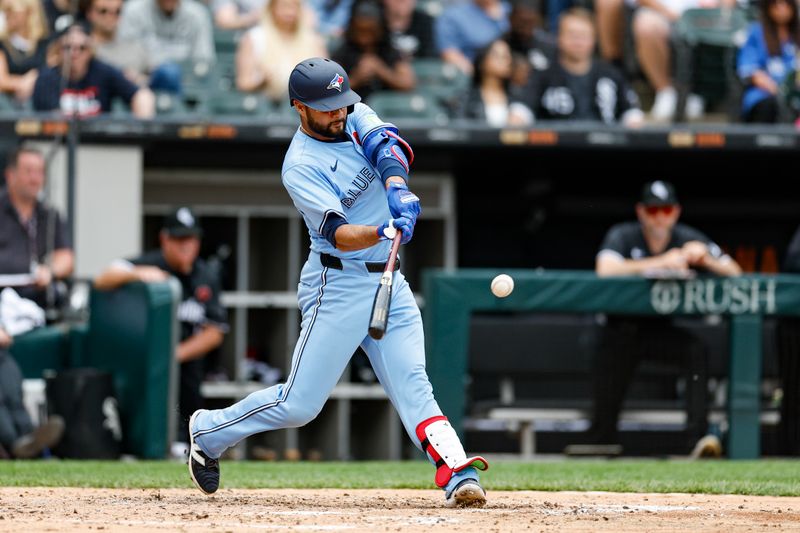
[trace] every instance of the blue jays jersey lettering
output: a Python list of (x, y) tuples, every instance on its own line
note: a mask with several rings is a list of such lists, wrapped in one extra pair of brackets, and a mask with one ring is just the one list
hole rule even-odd
[(386, 199), (385, 187), (377, 170), (373, 168), (359, 142), (359, 132), (363, 132), (364, 138), (373, 129), (391, 125), (380, 120), (371, 108), (360, 102), (348, 117), (345, 129), (346, 136), (343, 140), (328, 142), (317, 140), (298, 129), (287, 152), (282, 171), (282, 180), (296, 207), (302, 214), (309, 229), (312, 251), (334, 255), (347, 259), (357, 259), (367, 261), (385, 261), (391, 245), (387, 240), (365, 249), (349, 252), (338, 251), (322, 234), (323, 225), (330, 214), (335, 213), (344, 218), (349, 224), (370, 225), (379, 225), (391, 216)]

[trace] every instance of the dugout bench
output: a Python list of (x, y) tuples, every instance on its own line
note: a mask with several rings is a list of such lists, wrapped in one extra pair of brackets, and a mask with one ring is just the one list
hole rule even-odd
[(734, 278), (700, 277), (693, 279), (648, 279), (637, 277), (598, 278), (593, 271), (506, 270), (515, 280), (515, 291), (507, 298), (496, 298), (490, 291), (490, 281), (501, 271), (485, 269), (467, 269), (451, 270), (431, 269), (423, 273), (424, 321), (426, 334), (427, 368), (439, 404), (459, 433), (463, 436), (463, 420), (466, 408), (464, 391), (467, 383), (470, 316), (473, 312), (492, 312), (525, 311), (677, 316), (723, 315), (729, 319), (730, 343), (727, 419), (729, 425), (727, 451), (730, 459), (754, 459), (760, 456), (760, 397), (762, 350), (762, 324), (764, 316), (800, 316), (800, 276), (788, 275), (761, 276), (749, 275)]
[(176, 279), (161, 283), (131, 283), (112, 291), (91, 290), (88, 322), (54, 325), (36, 329), (17, 337), (9, 352), (18, 363), (25, 379), (41, 379), (52, 373), (74, 368), (92, 368), (111, 373), (122, 426), (122, 452), (146, 459), (160, 459), (166, 457), (175, 432), (177, 396), (177, 365), (173, 356), (178, 337), (176, 310), (181, 298), (181, 289)]

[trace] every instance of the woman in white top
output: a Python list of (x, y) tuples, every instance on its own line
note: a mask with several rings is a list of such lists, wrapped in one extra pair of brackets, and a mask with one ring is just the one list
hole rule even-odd
[(260, 24), (247, 31), (243, 36), (238, 46), (236, 58), (236, 85), (238, 90), (247, 92), (262, 91), (274, 102), (279, 102), (287, 96), (289, 75), (296, 64), (309, 57), (329, 57), (323, 40), (315, 30), (315, 16), (302, 0), (270, 0), (266, 3)]

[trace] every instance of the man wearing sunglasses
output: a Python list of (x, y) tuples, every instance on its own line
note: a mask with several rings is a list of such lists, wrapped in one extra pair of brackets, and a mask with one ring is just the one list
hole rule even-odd
[(86, 13), (86, 18), (91, 26), (91, 36), (94, 44), (96, 57), (122, 70), (126, 77), (135, 84), (141, 86), (148, 86), (150, 82), (149, 73), (153, 66), (149, 60), (147, 52), (139, 40), (120, 38), (118, 30), (123, 0), (90, 0)]
[(74, 23), (57, 39), (60, 50), (60, 65), (43, 70), (38, 77), (34, 88), (32, 100), (34, 111), (49, 111), (60, 110), (63, 114), (88, 117), (111, 112), (113, 98), (120, 98), (129, 106), (134, 117), (142, 119), (152, 118), (155, 111), (155, 101), (153, 93), (147, 87), (139, 87), (128, 80), (120, 70), (95, 58), (92, 40), (87, 28), (82, 23)]
[[(617, 424), (622, 404), (639, 362), (644, 357), (682, 365), (686, 376), (687, 428), (686, 451), (696, 456), (721, 454), (721, 446), (716, 436), (706, 436), (707, 427), (706, 400), (707, 349), (701, 340), (686, 330), (675, 326), (669, 317), (613, 316), (609, 315), (602, 330), (594, 372), (592, 425), (585, 443), (566, 447), (565, 453), (572, 455), (619, 455), (622, 451), (617, 430)], [(599, 276), (643, 275), (648, 277), (685, 278), (699, 272), (722, 276), (735, 276), (741, 273), (740, 265), (698, 229), (678, 222), (681, 208), (674, 186), (668, 182), (658, 180), (645, 184), (640, 201), (636, 205), (637, 221), (618, 223), (608, 231), (596, 257), (596, 271)]]
[(675, 277), (691, 275), (692, 271), (701, 270), (724, 276), (733, 276), (741, 273), (740, 266), (703, 233), (692, 227), (678, 222), (682, 210), (673, 185), (664, 181), (653, 181), (644, 186), (640, 202), (635, 205), (638, 222), (622, 223), (614, 226), (608, 231), (596, 259), (596, 271), (599, 276), (632, 275), (671, 275)]

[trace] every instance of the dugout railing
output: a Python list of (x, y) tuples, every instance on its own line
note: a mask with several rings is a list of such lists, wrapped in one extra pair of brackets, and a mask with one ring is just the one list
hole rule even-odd
[(498, 299), (489, 291), (490, 281), (501, 271), (485, 269), (460, 269), (451, 271), (429, 270), (423, 274), (423, 292), (426, 304), (424, 317), (429, 375), (440, 404), (457, 430), (463, 434), (463, 424), (467, 406), (464, 393), (468, 377), (468, 352), (470, 317), (475, 312), (533, 311), (676, 316), (714, 314), (725, 316), (730, 324), (730, 352), (727, 403), (726, 407), (728, 430), (726, 450), (730, 459), (752, 459), (760, 457), (760, 395), (762, 360), (762, 325), (764, 316), (800, 316), (800, 275), (748, 275), (735, 278), (649, 279), (633, 277), (599, 278), (593, 272), (577, 271), (517, 270), (507, 272), (515, 278), (515, 290), (508, 298)]

